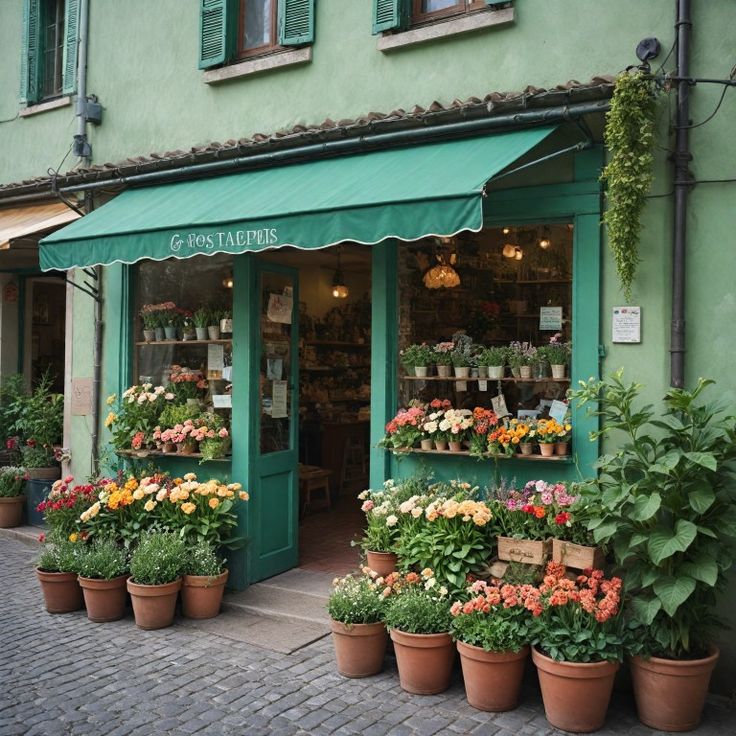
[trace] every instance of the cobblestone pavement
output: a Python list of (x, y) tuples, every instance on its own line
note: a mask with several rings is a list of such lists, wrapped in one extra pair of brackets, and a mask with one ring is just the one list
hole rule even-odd
[[(158, 734), (229, 736), (325, 734), (396, 735), (469, 734), (534, 736), (557, 733), (546, 723), (535, 684), (528, 685), (518, 710), (503, 714), (486, 714), (467, 706), (458, 674), (450, 691), (437, 696), (411, 696), (399, 688), (395, 665), (389, 658), (384, 674), (363, 680), (345, 680), (335, 672), (330, 638), (325, 638), (291, 655), (279, 654), (181, 626), (150, 632), (135, 628), (132, 617), (110, 624), (91, 624), (83, 612), (64, 615), (47, 615), (33, 571), (34, 551), (16, 541), (0, 539), (2, 603), (0, 609), (0, 735), (151, 736)], [(603, 735), (650, 736), (653, 732), (637, 722), (632, 704), (627, 697), (615, 695)], [(697, 736), (736, 734), (736, 710), (709, 703)]]

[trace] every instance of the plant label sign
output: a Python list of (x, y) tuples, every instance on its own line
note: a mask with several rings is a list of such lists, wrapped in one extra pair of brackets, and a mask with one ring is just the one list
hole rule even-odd
[(612, 308), (612, 343), (628, 343), (630, 344), (641, 343), (641, 306), (621, 306)]
[(561, 331), (562, 327), (562, 307), (554, 306), (548, 306), (544, 307), (540, 307), (539, 327), (540, 331)]

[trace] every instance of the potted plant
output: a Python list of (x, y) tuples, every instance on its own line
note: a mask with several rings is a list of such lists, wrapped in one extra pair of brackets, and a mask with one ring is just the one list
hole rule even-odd
[(211, 322), (210, 309), (204, 306), (200, 306), (192, 313), (192, 319), (195, 329), (196, 339), (199, 341), (203, 341), (207, 340), (208, 333), (207, 329)]
[(713, 381), (701, 379), (693, 390), (671, 389), (664, 395), (662, 412), (636, 403), (642, 385), (624, 383), (622, 370), (603, 381), (590, 381), (572, 396), (582, 404), (590, 403), (602, 421), (601, 433), (617, 432), (617, 454), (603, 456), (599, 462), (599, 476), (584, 486), (583, 493), (595, 498), (589, 526), (597, 543), (611, 543), (617, 565), (626, 572), (629, 624), (635, 635), (630, 646), (632, 679), (640, 721), (656, 729), (672, 731), (691, 730), (698, 724), (710, 678), (719, 654), (712, 640), (720, 625), (714, 613), (717, 592), (724, 587), (726, 574), (732, 563), (730, 548), (736, 535), (736, 507), (733, 494), (736, 453), (736, 420), (716, 404), (703, 402), (701, 395)]
[(219, 614), (226, 582), (228, 578), (228, 571), (225, 567), (225, 561), (219, 558), (212, 544), (202, 538), (190, 547), (187, 555), (182, 583), (182, 611), (184, 616), (194, 619), (207, 619), (215, 617)]
[(447, 378), (451, 376), (452, 364), (452, 353), (455, 349), (455, 342), (439, 342), (434, 348), (433, 362), (437, 367), (437, 372), (439, 377)]
[(469, 377), (470, 369), (470, 357), (464, 346), (456, 346), (451, 355), (452, 364), (454, 368), (455, 376), (459, 378), (465, 378)]
[(555, 513), (553, 518), (552, 561), (565, 565), (569, 569), (583, 570), (588, 569), (601, 569), (605, 565), (606, 559), (605, 550), (600, 546), (595, 544), (592, 531), (588, 530), (588, 524), (591, 517), (591, 510), (589, 506), (591, 499), (576, 496), (577, 500), (565, 507), (558, 506), (554, 509)]
[(504, 374), (504, 368), (507, 358), (508, 348), (495, 346), (483, 348), (478, 357), (479, 367), (486, 367), (487, 378), (497, 380), (503, 378)]
[(232, 309), (228, 307), (224, 307), (220, 313), (220, 332), (223, 334), (230, 334), (233, 332)]
[(393, 486), (389, 485), (379, 490), (365, 490), (358, 495), (358, 499), (362, 501), (361, 509), (364, 513), (366, 518), (366, 525), (360, 545), (366, 556), (367, 567), (383, 577), (396, 570), (398, 559), (395, 548), (399, 531), (399, 519), (392, 492)]
[(23, 492), (24, 483), (28, 478), (25, 468), (13, 466), (0, 467), (0, 528), (11, 528), (21, 525), (22, 516), (25, 499)]
[(518, 438), (518, 442), (517, 446), (522, 456), (530, 456), (533, 452), (533, 443), (531, 440), (533, 436), (533, 432), (536, 427), (536, 420), (525, 420), (511, 419), (509, 422), (509, 430), (512, 434), (512, 440), (514, 436)]
[(405, 452), (411, 449), (422, 436), (422, 426), (425, 416), (425, 410), (423, 405), (416, 405), (400, 409), (396, 415), (386, 426), (386, 434), (379, 445), (395, 452)]
[(497, 712), (511, 710), (517, 706), (525, 664), (529, 656), (530, 630), (532, 614), (526, 607), (527, 600), (533, 605), (535, 589), (528, 585), (493, 585), (478, 579), (467, 590), (468, 600), (455, 602), (451, 607), (452, 621), (450, 631), (459, 651), (467, 699), (470, 705), (480, 710)]
[(473, 425), (473, 412), (467, 409), (454, 409), (450, 408), (445, 411), (443, 416), (439, 423), (439, 430), (447, 435), (449, 439), (450, 452), (460, 452), (463, 448), (463, 442), (466, 438)]
[(162, 532), (151, 532), (143, 536), (131, 555), (130, 564), (131, 577), (127, 581), (127, 589), (131, 596), (136, 625), (143, 629), (158, 629), (172, 625), (178, 593), (182, 585), (181, 576), (187, 550), (186, 543), (179, 534)]
[(181, 317), (180, 312), (173, 302), (171, 307), (161, 311), (161, 321), (164, 331), (164, 336), (165, 340), (176, 340)]
[(79, 519), (82, 513), (96, 502), (96, 488), (94, 484), (74, 484), (73, 475), (54, 481), (47, 496), (37, 505), (37, 511), (43, 515), (43, 520), (50, 533), (66, 538), (79, 531)]
[(331, 627), (338, 672), (345, 677), (360, 678), (377, 674), (382, 671), (388, 638), (383, 619), (385, 604), (382, 594), (383, 586), (383, 578), (377, 576), (373, 570), (368, 574), (348, 576), (335, 581), (326, 606), (331, 620)]
[(159, 314), (153, 307), (157, 305), (145, 304), (141, 310), (140, 315), (143, 325), (143, 337), (146, 342), (151, 342), (155, 340), (156, 334), (156, 328), (160, 325)]
[(525, 380), (531, 379), (532, 375), (532, 367), (533, 363), (536, 358), (536, 348), (532, 346), (530, 342), (521, 342), (515, 341), (510, 343), (507, 355), (507, 359), (514, 376)]
[(426, 377), (428, 374), (428, 367), (432, 365), (433, 359), (433, 349), (425, 343), (409, 345), (405, 350), (401, 351), (400, 358), (403, 365), (407, 371), (412, 373), (417, 377)]
[(191, 311), (181, 310), (182, 314), (181, 318), (182, 338), (183, 341), (191, 341), (196, 339), (196, 331)]
[(540, 587), (534, 621), (532, 658), (537, 668), (546, 717), (553, 726), (564, 731), (585, 733), (597, 730), (603, 726), (613, 687), (615, 675), (623, 658), (624, 647), (622, 618), (619, 614), (622, 582), (620, 578), (605, 579), (602, 570), (593, 570), (573, 581), (566, 577), (565, 566), (551, 562), (547, 566), (544, 582)]
[(555, 420), (551, 419), (541, 419), (537, 420), (534, 433), (534, 437), (539, 444), (541, 456), (552, 457), (555, 453), (558, 438), (565, 435), (564, 427)]
[(498, 425), (498, 416), (491, 410), (480, 407), (476, 407), (473, 411), (473, 421), (472, 426), (468, 433), (469, 439), (469, 448), (470, 454), (476, 457), (481, 458), (486, 457), (488, 450), (488, 434)]
[[(154, 387), (152, 383), (148, 382), (140, 385), (131, 386), (123, 392), (119, 400), (115, 394), (108, 397), (107, 402), (111, 408), (104, 425), (110, 429), (112, 436), (112, 443), (117, 452), (144, 452), (155, 443), (153, 435), (155, 427), (159, 425), (159, 418), (166, 407), (175, 401), (175, 394), (161, 385)], [(117, 411), (112, 408), (117, 403)]]
[(37, 562), (36, 574), (41, 586), (47, 612), (53, 614), (71, 612), (82, 608), (82, 592), (78, 582), (79, 549), (76, 536), (72, 540), (65, 538), (58, 534), (53, 534), (45, 541)]
[(112, 538), (101, 537), (79, 547), (78, 580), (82, 590), (89, 620), (95, 622), (106, 622), (118, 620), (124, 616), (126, 600), (126, 583), (128, 567), (127, 551)]
[(405, 576), (391, 575), (386, 581), (388, 588), (397, 594), (389, 596), (385, 614), (385, 622), (394, 645), (401, 687), (408, 692), (421, 695), (430, 695), (442, 692), (449, 687), (455, 651), (449, 632), (451, 620), (447, 590), (438, 585), (431, 570), (425, 569), (421, 574), (409, 573)]
[(564, 424), (559, 425), (556, 438), (555, 447), (555, 455), (560, 456), (565, 456), (569, 454), (569, 448), (572, 432), (572, 426), (566, 419)]
[(209, 321), (207, 328), (208, 339), (211, 341), (215, 341), (220, 339), (220, 321), (222, 314), (222, 310), (219, 308), (211, 308), (209, 311)]
[(562, 336), (561, 333), (557, 333), (551, 337), (548, 345), (539, 348), (539, 351), (550, 364), (553, 379), (561, 379), (565, 378), (567, 366), (571, 353), (571, 345), (569, 342), (565, 343), (561, 341)]

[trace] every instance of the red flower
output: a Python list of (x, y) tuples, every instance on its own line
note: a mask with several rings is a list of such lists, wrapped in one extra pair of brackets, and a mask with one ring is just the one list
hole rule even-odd
[(39, 534), (38, 541), (41, 543), (45, 542), (45, 540), (46, 536), (44, 532), (42, 532)]
[(32, 439), (28, 439), (26, 442), (27, 446), (32, 448), (36, 446), (37, 443), (36, 440)]
[(564, 525), (570, 520), (571, 516), (568, 512), (559, 512), (555, 517), (555, 523), (558, 525)]

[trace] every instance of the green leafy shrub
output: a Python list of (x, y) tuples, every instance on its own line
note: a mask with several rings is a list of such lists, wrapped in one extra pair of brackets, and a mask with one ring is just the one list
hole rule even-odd
[(382, 620), (385, 608), (385, 602), (381, 593), (382, 589), (368, 574), (361, 576), (348, 576), (334, 581), (332, 591), (328, 600), (327, 608), (329, 614), (332, 619), (347, 625), (376, 623)]
[(0, 498), (7, 498), (19, 496), (23, 494), (24, 484), (27, 477), (27, 472), (25, 467), (6, 466), (0, 468)]
[(57, 536), (52, 536), (47, 543), (45, 543), (38, 558), (37, 565), (40, 570), (47, 572), (79, 573), (80, 560), (81, 556), (81, 543), (72, 542)]
[(621, 442), (616, 452), (598, 458), (599, 475), (583, 488), (590, 501), (591, 517), (588, 525), (597, 543), (612, 544), (616, 562), (624, 574), (630, 604), (627, 609), (631, 626), (638, 635), (631, 645), (634, 652), (676, 659), (705, 656), (714, 631), (720, 624), (714, 613), (716, 594), (725, 584), (725, 576), (733, 561), (732, 551), (736, 534), (736, 419), (714, 403), (699, 403), (700, 395), (713, 381), (701, 379), (694, 390), (670, 389), (663, 398), (664, 410), (657, 413), (651, 405), (636, 406), (641, 384), (624, 384), (622, 370), (603, 381), (588, 380), (572, 397), (582, 404), (592, 404), (591, 414), (602, 418), (602, 429), (591, 437), (616, 433)]
[(393, 598), (389, 598), (384, 619), (387, 626), (407, 633), (422, 634), (444, 633), (450, 631), (451, 619), (449, 601), (446, 597), (428, 590), (422, 586), (416, 586), (410, 588)]
[(149, 533), (141, 538), (140, 542), (133, 552), (130, 561), (130, 572), (134, 583), (145, 585), (159, 585), (173, 582), (181, 575), (186, 562), (187, 548), (185, 542), (179, 535), (172, 533)]
[(81, 577), (105, 580), (110, 580), (124, 575), (128, 569), (128, 558), (126, 550), (118, 545), (113, 539), (101, 538), (95, 540), (88, 544), (81, 545), (79, 551), (79, 565), (78, 572)]
[(205, 540), (199, 540), (190, 547), (187, 554), (186, 563), (183, 572), (188, 575), (216, 577), (224, 571), (225, 563), (217, 554), (214, 547), (210, 543)]

